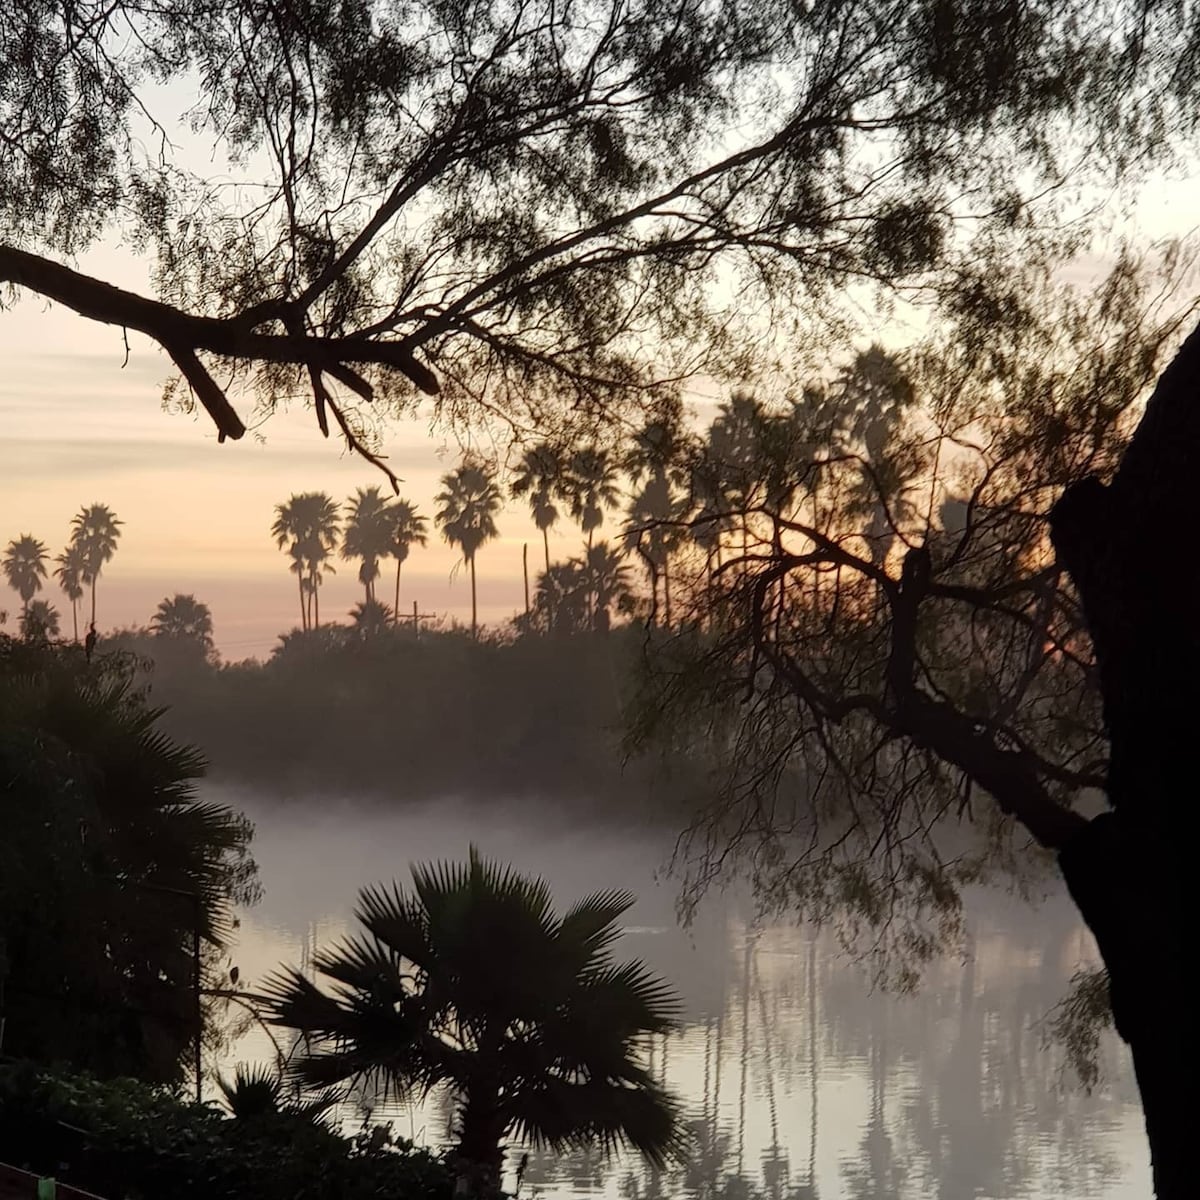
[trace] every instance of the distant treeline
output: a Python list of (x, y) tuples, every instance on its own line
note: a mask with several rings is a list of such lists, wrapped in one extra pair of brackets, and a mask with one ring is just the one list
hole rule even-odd
[(148, 631), (126, 631), (103, 639), (100, 652), (131, 656), (154, 705), (169, 708), (161, 724), (170, 735), (198, 747), (208, 758), (213, 779), (246, 784), (279, 795), (347, 792), (395, 802), (449, 795), (558, 799), (578, 816), (594, 805), (596, 816), (677, 820), (702, 783), (702, 768), (693, 762), (622, 761), (622, 709), (634, 693), (648, 633), (636, 624), (609, 633), (474, 641), (467, 631), (424, 632), (416, 639), (408, 628), (382, 630), (365, 637), (344, 626), (287, 634), (268, 661), (221, 664), (193, 640), (155, 637)]

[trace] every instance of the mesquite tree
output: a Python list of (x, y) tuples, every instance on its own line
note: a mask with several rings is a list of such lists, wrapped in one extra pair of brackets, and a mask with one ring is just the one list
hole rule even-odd
[(960, 932), (962, 888), (993, 877), (1031, 881), (1057, 865), (1097, 942), (1110, 980), (1114, 1024), (1131, 1048), (1145, 1107), (1158, 1195), (1183, 1196), (1190, 1188), (1182, 966), (1190, 930), (1181, 884), (1188, 823), (1190, 683), (1196, 657), (1187, 517), (1188, 453), (1194, 454), (1200, 333), (1193, 334), (1161, 379), (1130, 442), (1141, 400), (1194, 309), (1149, 310), (1159, 284), (1128, 259), (1086, 304), (1029, 279), (1021, 295), (990, 294), (955, 325), (903, 355), (865, 351), (836, 376), (786, 403), (743, 398), (739, 439), (703, 438), (689, 452), (697, 514), (677, 527), (695, 538), (675, 577), (689, 608), (679, 633), (657, 646), (633, 720), (634, 743), (688, 750), (713, 769), (713, 801), (695, 815), (680, 861), (693, 898), (735, 863), (750, 876), (764, 905), (836, 922), (846, 937), (881, 949), (900, 984), (915, 984), (917, 966)]

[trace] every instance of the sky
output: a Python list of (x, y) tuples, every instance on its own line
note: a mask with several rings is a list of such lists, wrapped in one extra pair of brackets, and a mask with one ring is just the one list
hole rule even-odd
[[(37, 297), (25, 296), (0, 309), (0, 544), (27, 533), (45, 541), (53, 556), (66, 545), (72, 516), (85, 504), (107, 503), (125, 523), (118, 552), (101, 574), (97, 624), (101, 630), (148, 624), (158, 601), (177, 592), (191, 593), (211, 607), (218, 650), (229, 660), (268, 655), (279, 634), (298, 625), (298, 597), (287, 559), (269, 535), (275, 506), (294, 492), (320, 490), (343, 502), (357, 487), (388, 483), (378, 470), (320, 435), (310, 411), (278, 412), (253, 436), (219, 445), (208, 416), (163, 411), (162, 394), (173, 367), (154, 343), (131, 334), (128, 357), (121, 330), (84, 320)], [(541, 537), (519, 501), (500, 516), (500, 539), (480, 550), (477, 560), (481, 622), (502, 624), (523, 609), (522, 548), (528, 543), (531, 581), (541, 560)], [(440, 476), (457, 464), (461, 451), (422, 416), (389, 425), (383, 450), (402, 481), (401, 494), (431, 518)], [(470, 582), (455, 552), (433, 531), (427, 549), (416, 548), (404, 568), (401, 608), (466, 621), (470, 619)], [(1200, 210), (1200, 170), (1154, 181), (1145, 189), (1128, 228), (1143, 242), (1192, 231)], [(123, 287), (150, 294), (147, 260), (110, 240), (87, 253), (77, 267)], [(355, 563), (340, 562), (320, 592), (322, 620), (343, 620), (362, 595)], [(579, 552), (583, 540), (566, 519), (551, 537), (551, 555), (559, 559)], [(0, 603), (12, 630), (21, 602), (0, 581)], [(58, 606), (67, 633), (71, 628), (70, 606), (51, 581), (44, 595)], [(688, 397), (706, 409), (719, 397), (709, 383)], [(1104, 250), (1083, 273), (1094, 278)], [(391, 599), (391, 581), (380, 595)]]

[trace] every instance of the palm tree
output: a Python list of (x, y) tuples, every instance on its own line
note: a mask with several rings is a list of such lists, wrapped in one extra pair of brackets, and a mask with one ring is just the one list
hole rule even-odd
[(475, 556), (481, 546), (499, 535), (494, 516), (502, 508), (503, 499), (492, 472), (481, 464), (464, 462), (460, 467), (442, 477), (443, 490), (436, 496), (436, 502), (441, 506), (435, 516), (444, 538), (450, 545), (459, 547), (471, 572), (472, 636), (477, 638), (477, 602)]
[(251, 1122), (266, 1119), (290, 1118), (298, 1122), (326, 1127), (326, 1113), (336, 1102), (336, 1097), (330, 1094), (320, 1095), (306, 1102), (287, 1095), (283, 1078), (277, 1070), (260, 1064), (249, 1068), (239, 1063), (232, 1081), (218, 1076), (218, 1089), (229, 1112), (238, 1121)]
[(286, 549), (291, 560), (289, 569), (297, 575), (302, 617), (302, 629), (319, 628), (319, 603), (318, 590), (323, 573), (334, 573), (328, 559), (337, 545), (339, 512), (337, 504), (325, 493), (309, 492), (292, 495), (286, 503), (276, 506), (276, 518), (271, 531), (280, 549)]
[(96, 585), (103, 566), (113, 558), (123, 523), (107, 505), (96, 503), (81, 509), (72, 522), (72, 541), (80, 546), (84, 562), (82, 582), (91, 586), (91, 622), (94, 626), (96, 616)]
[(610, 548), (607, 542), (602, 541), (591, 547), (581, 565), (587, 582), (592, 629), (605, 632), (609, 629), (613, 610), (618, 609), (630, 598), (629, 567), (625, 564), (623, 552)]
[(547, 532), (557, 523), (559, 512), (555, 500), (563, 495), (564, 477), (562, 458), (558, 450), (548, 442), (526, 449), (510, 486), (510, 494), (514, 497), (528, 496), (531, 511), (536, 525), (543, 537), (546, 573), (550, 572), (550, 561)]
[(27, 615), (30, 602), (42, 586), (47, 574), (46, 562), (48, 558), (48, 552), (44, 543), (28, 533), (10, 542), (2, 562), (3, 570), (9, 584), (22, 600), (22, 620)]
[(414, 545), (426, 546), (427, 542), (427, 519), (419, 514), (415, 506), (407, 500), (397, 500), (391, 506), (390, 553), (396, 560), (395, 595), (393, 609), (393, 622), (398, 624), (400, 607), (400, 579), (402, 566)]
[(348, 502), (349, 508), (340, 555), (345, 560), (360, 559), (359, 582), (364, 585), (366, 602), (375, 601), (374, 584), (380, 573), (379, 560), (389, 555), (391, 548), (392, 518), (389, 501), (383, 497), (378, 486), (372, 486), (365, 489), (360, 488)]
[(58, 611), (47, 601), (42, 599), (35, 599), (28, 604), (20, 619), (21, 636), (27, 640), (45, 640), (57, 638), (60, 631), (60, 620)]
[(202, 645), (206, 651), (211, 649), (213, 644), (213, 625), (211, 611), (207, 605), (196, 600), (195, 595), (177, 593), (173, 597), (165, 598), (160, 602), (151, 620), (151, 627), (156, 637), (195, 641)]
[(619, 500), (616, 463), (607, 450), (593, 446), (581, 449), (571, 457), (566, 474), (564, 485), (573, 518), (579, 522), (590, 550), (594, 532), (602, 523), (605, 509), (615, 508)]
[(60, 587), (72, 604), (73, 630), (74, 641), (78, 643), (78, 602), (84, 595), (83, 583), (86, 563), (83, 547), (73, 540), (55, 560), (56, 566), (54, 574)]
[(295, 1067), (301, 1082), (315, 1089), (361, 1081), (401, 1095), (427, 1096), (434, 1088), (447, 1088), (453, 1101), (461, 1191), (494, 1195), (499, 1185), (505, 1141), (514, 1136), (560, 1151), (598, 1143), (607, 1151), (627, 1144), (658, 1164), (681, 1146), (677, 1105), (644, 1067), (646, 1040), (674, 1027), (677, 1002), (669, 987), (638, 962), (617, 964), (610, 955), (619, 920), (635, 902), (628, 891), (608, 891), (589, 896), (560, 916), (554, 912), (547, 883), (481, 858), (473, 847), (468, 862), (415, 865), (412, 890), (372, 886), (361, 891), (355, 915), (367, 931), (315, 956), (316, 971), (336, 985), (331, 995), (293, 967), (269, 977), (263, 988), (271, 1021), (300, 1033), (308, 1051)]
[(375, 599), (359, 601), (351, 611), (350, 615), (355, 633), (364, 638), (369, 638), (385, 631), (388, 627), (393, 625), (393, 614), (387, 605)]

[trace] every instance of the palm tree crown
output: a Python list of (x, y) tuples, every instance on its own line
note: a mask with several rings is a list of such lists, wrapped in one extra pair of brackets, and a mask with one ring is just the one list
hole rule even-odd
[(56, 566), (53, 575), (72, 606), (74, 640), (78, 643), (78, 602), (84, 595), (84, 577), (86, 569), (86, 559), (83, 546), (74, 540), (55, 559)]
[(35, 599), (28, 604), (20, 620), (21, 636), (27, 640), (48, 640), (57, 638), (60, 631), (60, 623), (58, 611), (46, 599)]
[(607, 450), (592, 446), (576, 451), (569, 462), (565, 485), (573, 518), (579, 522), (590, 549), (595, 530), (602, 524), (605, 510), (616, 506), (619, 498), (617, 483), (617, 464)]
[(560, 514), (556, 502), (557, 498), (565, 498), (565, 480), (562, 457), (559, 451), (549, 443), (544, 442), (525, 450), (510, 487), (512, 497), (528, 496), (530, 507), (536, 526), (543, 536), (546, 571), (550, 570), (548, 532), (556, 524)]
[(427, 545), (427, 521), (410, 501), (399, 499), (390, 506), (391, 525), (390, 530), (390, 555), (396, 559), (396, 573), (393, 622), (399, 622), (401, 568), (409, 555), (412, 545)]
[(27, 613), (30, 602), (42, 586), (47, 574), (46, 562), (48, 558), (46, 545), (31, 535), (25, 534), (9, 543), (2, 564), (3, 570), (9, 584), (22, 600), (23, 613)]
[(151, 626), (156, 636), (199, 642), (207, 650), (213, 645), (213, 625), (211, 611), (207, 605), (196, 600), (195, 595), (177, 593), (173, 597), (165, 598), (160, 602), (151, 621)]
[(435, 497), (439, 508), (435, 517), (446, 541), (459, 548), (470, 570), (472, 591), (472, 636), (477, 635), (477, 613), (475, 555), (482, 545), (498, 536), (495, 514), (502, 508), (503, 498), (492, 472), (481, 464), (465, 462), (455, 470), (442, 477), (443, 490)]
[(325, 493), (310, 492), (292, 495), (287, 502), (276, 506), (276, 519), (270, 530), (278, 546), (288, 552), (291, 562), (289, 569), (297, 576), (301, 604), (302, 630), (319, 626), (319, 603), (318, 590), (323, 574), (334, 572), (328, 560), (337, 545), (339, 513), (337, 504)]
[(103, 566), (113, 558), (123, 523), (107, 505), (95, 503), (81, 509), (72, 522), (72, 541), (80, 547), (84, 564), (82, 582), (91, 586), (91, 620), (94, 625), (96, 614), (96, 585)]
[(468, 1179), (485, 1189), (498, 1185), (504, 1142), (512, 1136), (557, 1150), (598, 1143), (606, 1150), (627, 1144), (659, 1163), (680, 1146), (676, 1104), (648, 1072), (642, 1058), (646, 1038), (672, 1029), (678, 1004), (670, 988), (638, 962), (617, 964), (610, 954), (619, 919), (635, 902), (630, 892), (610, 891), (589, 896), (560, 916), (554, 912), (546, 883), (484, 859), (472, 848), (468, 862), (413, 866), (413, 889), (373, 887), (362, 890), (355, 914), (367, 931), (316, 956), (315, 969), (337, 986), (331, 995), (293, 968), (270, 977), (264, 988), (273, 1022), (301, 1032), (310, 1051), (296, 1066), (301, 1081), (315, 1089), (361, 1080), (400, 1094), (423, 1094), (447, 1086), (454, 1101), (460, 1162)]
[(364, 585), (366, 602), (375, 600), (374, 584), (380, 573), (379, 560), (389, 555), (392, 547), (392, 523), (391, 504), (382, 495), (379, 486), (359, 488), (348, 503), (348, 513), (341, 550), (342, 559), (361, 559), (358, 581)]

